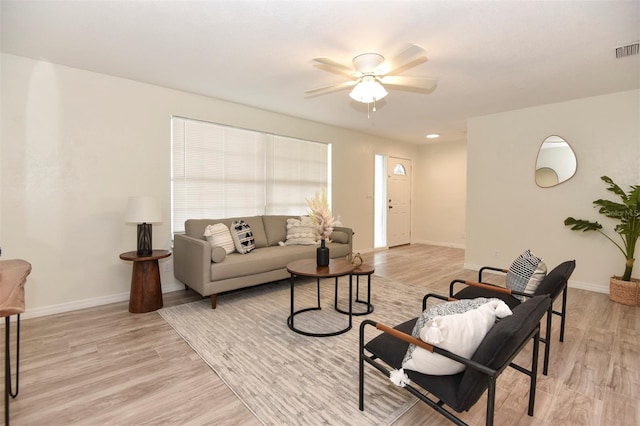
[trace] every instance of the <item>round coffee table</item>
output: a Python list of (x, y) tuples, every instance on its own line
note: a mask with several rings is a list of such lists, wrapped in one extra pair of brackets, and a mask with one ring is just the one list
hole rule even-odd
[[(316, 265), (316, 259), (304, 259), (292, 262), (287, 265), (287, 271), (291, 274), (290, 283), (290, 315), (287, 320), (288, 325), (291, 330), (297, 333), (309, 336), (320, 337), (335, 336), (349, 331), (352, 327), (352, 272), (355, 266), (343, 259), (331, 259), (328, 266), (322, 267)], [(343, 329), (331, 332), (321, 333), (310, 332), (299, 329), (294, 326), (294, 320), (295, 316), (301, 313), (309, 311), (321, 310), (320, 299), (320, 280), (323, 278), (335, 278), (335, 287), (337, 292), (338, 277), (349, 275), (349, 303), (348, 318), (348, 325)], [(296, 311), (294, 307), (295, 295), (294, 297), (295, 277), (299, 276), (308, 277), (314, 277), (317, 281), (317, 302), (316, 306), (301, 309)]]

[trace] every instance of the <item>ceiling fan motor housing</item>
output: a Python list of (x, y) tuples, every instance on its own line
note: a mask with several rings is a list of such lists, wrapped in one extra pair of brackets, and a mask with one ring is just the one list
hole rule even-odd
[(377, 67), (384, 62), (385, 58), (381, 55), (377, 53), (364, 53), (354, 57), (352, 61), (356, 70), (363, 74), (374, 74)]

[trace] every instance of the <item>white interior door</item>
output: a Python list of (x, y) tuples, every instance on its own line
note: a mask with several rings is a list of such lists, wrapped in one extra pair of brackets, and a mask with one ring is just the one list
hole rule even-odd
[(387, 243), (388, 247), (392, 247), (405, 244), (409, 244), (411, 240), (411, 187), (412, 173), (411, 160), (393, 157), (389, 157), (387, 163), (387, 197), (388, 201), (387, 228)]

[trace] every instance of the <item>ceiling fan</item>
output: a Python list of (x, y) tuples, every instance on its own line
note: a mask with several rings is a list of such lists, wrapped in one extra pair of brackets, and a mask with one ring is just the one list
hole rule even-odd
[(304, 91), (307, 96), (316, 96), (353, 87), (350, 97), (356, 101), (368, 104), (384, 98), (388, 93), (385, 88), (428, 92), (434, 89), (437, 83), (436, 79), (425, 77), (402, 76), (398, 74), (423, 62), (427, 61), (426, 52), (421, 46), (413, 44), (390, 60), (386, 60), (380, 53), (365, 53), (355, 56), (352, 61), (353, 67), (347, 66), (328, 58), (323, 57), (313, 59), (317, 68), (349, 77), (349, 80), (327, 86)]

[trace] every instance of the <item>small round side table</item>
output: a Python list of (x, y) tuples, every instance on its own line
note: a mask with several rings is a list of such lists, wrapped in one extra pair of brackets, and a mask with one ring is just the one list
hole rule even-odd
[(144, 313), (154, 311), (163, 307), (163, 303), (159, 267), (158, 260), (170, 256), (171, 252), (167, 250), (153, 250), (151, 255), (145, 256), (141, 255), (137, 255), (136, 251), (122, 253), (119, 257), (124, 260), (133, 262), (133, 266), (130, 295), (129, 312), (134, 313)]
[[(371, 276), (375, 271), (374, 265), (362, 264), (354, 268), (351, 275), (356, 277), (356, 281), (355, 302), (365, 305), (366, 311), (353, 312), (352, 315), (355, 316), (368, 315), (374, 311), (374, 307), (371, 303)], [(367, 296), (366, 300), (361, 300), (359, 297), (359, 280), (360, 276), (367, 276)], [(345, 314), (348, 313), (338, 308), (336, 300), (335, 310)]]

